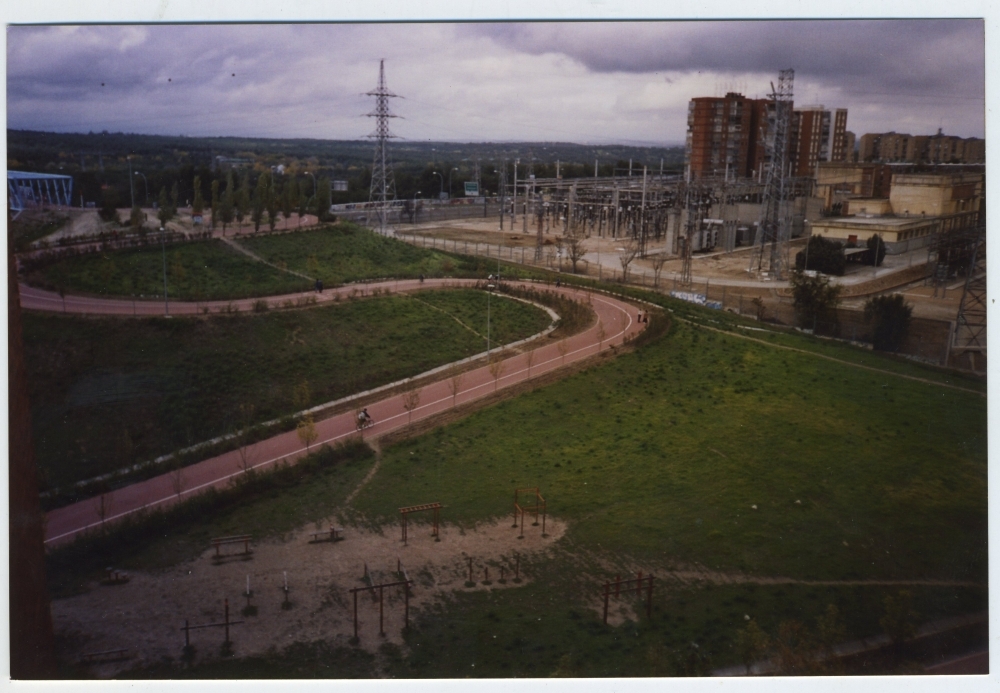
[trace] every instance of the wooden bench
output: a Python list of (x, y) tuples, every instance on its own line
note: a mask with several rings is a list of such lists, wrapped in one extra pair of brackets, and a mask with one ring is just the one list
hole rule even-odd
[(117, 649), (90, 653), (86, 653), (81, 656), (81, 662), (107, 662), (130, 658), (127, 648)]
[(129, 575), (123, 571), (109, 567), (106, 570), (106, 577), (103, 583), (110, 585), (127, 583), (130, 579)]
[(332, 526), (329, 529), (311, 533), (311, 542), (316, 542), (324, 540), (332, 542), (335, 542), (343, 539), (344, 528)]
[(247, 555), (252, 552), (249, 546), (249, 544), (252, 539), (252, 535), (238, 535), (234, 536), (213, 538), (211, 541), (212, 545), (215, 549), (215, 558), (221, 558), (220, 549), (223, 545), (240, 544), (244, 546), (243, 554)]

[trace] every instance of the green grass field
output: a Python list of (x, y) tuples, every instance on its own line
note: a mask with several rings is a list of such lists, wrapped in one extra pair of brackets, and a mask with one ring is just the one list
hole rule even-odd
[(386, 451), (378, 478), (355, 501), (361, 513), (387, 518), (415, 489), (449, 501), (449, 520), (468, 524), (508, 512), (512, 488), (540, 485), (556, 515), (573, 518), (568, 540), (654, 563), (699, 563), (714, 569), (813, 579), (900, 578), (985, 579), (986, 437), (985, 400), (979, 396), (841, 366), (809, 355), (787, 352), (675, 323), (666, 339), (558, 384), (500, 405), (417, 440)]
[(321, 279), (327, 287), (377, 277), (414, 278), (422, 274), (426, 276), (471, 276), (485, 261), (473, 258), (458, 257), (437, 251), (419, 248), (397, 240), (379, 235), (346, 221), (337, 224), (299, 233), (240, 239), (240, 243), (267, 261)]
[[(679, 675), (691, 672), (692, 641), (707, 667), (738, 664), (735, 637), (750, 615), (773, 639), (782, 623), (795, 620), (812, 632), (828, 603), (838, 607), (846, 640), (879, 634), (885, 596), (898, 594), (900, 581), (956, 581), (971, 585), (910, 585), (917, 623), (987, 608), (987, 402), (981, 395), (903, 378), (898, 373), (980, 389), (975, 381), (870, 352), (796, 335), (760, 336), (814, 353), (799, 353), (715, 332), (676, 319), (682, 315), (718, 328), (725, 315), (657, 299), (677, 310), (668, 332), (614, 359), (383, 451), (379, 470), (348, 509), (369, 521), (396, 524), (398, 508), (416, 496), (438, 498), (446, 507), (442, 520), (470, 528), (477, 522), (510, 515), (513, 488), (539, 485), (552, 516), (568, 522), (567, 534), (551, 553), (521, 563), (531, 582), (515, 589), (455, 594), (417, 615), (404, 652), (388, 648), (377, 665), (366, 654), (322, 643), (302, 643), (267, 656), (239, 660), (256, 675), (330, 676), (332, 660), (349, 676), (378, 670), (409, 677), (606, 676)], [(638, 567), (659, 577), (653, 616), (616, 627), (602, 626), (598, 610), (601, 583)], [(312, 521), (308, 507), (298, 515), (295, 491), (281, 490), (240, 510), (243, 525), (280, 513), (286, 526)], [(669, 571), (695, 567), (731, 576), (731, 585), (672, 579)], [(243, 669), (225, 661), (186, 669), (184, 676), (236, 676)], [(152, 541), (143, 560), (180, 539), (184, 531)], [(134, 672), (138, 676), (169, 676), (177, 670), (169, 666)], [(751, 579), (773, 577), (799, 581), (791, 584), (755, 584)], [(874, 368), (877, 372), (822, 358), (818, 354)]]
[[(487, 294), (467, 289), (379, 297), (308, 309), (263, 314), (164, 319), (92, 319), (28, 313), (24, 316), (24, 340), (31, 377), (36, 454), (46, 486), (58, 486), (107, 472), (226, 433), (240, 424), (239, 403), (254, 402), (256, 421), (271, 420), (305, 408), (407, 377), (485, 350)], [(491, 336), (494, 344), (508, 343), (543, 330), (550, 322), (547, 313), (518, 301), (493, 299), (491, 306)], [(296, 391), (303, 382), (309, 387), (305, 400)]]
[[(178, 300), (221, 300), (292, 293), (312, 290), (311, 282), (252, 259), (218, 240), (210, 240), (173, 245), (166, 247), (167, 288), (169, 297)], [(29, 274), (25, 279), (31, 284), (54, 290), (62, 287), (67, 293), (154, 298), (163, 297), (163, 261), (161, 248), (154, 244), (148, 247), (72, 257), (55, 262)]]

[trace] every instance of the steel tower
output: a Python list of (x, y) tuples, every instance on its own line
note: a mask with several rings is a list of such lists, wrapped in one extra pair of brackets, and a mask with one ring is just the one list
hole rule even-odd
[(975, 230), (976, 240), (966, 277), (966, 281), (956, 321), (951, 348), (952, 353), (968, 353), (971, 370), (976, 371), (976, 353), (986, 355), (987, 329), (986, 271), (986, 241), (985, 224)]
[(389, 98), (398, 97), (386, 88), (384, 72), (384, 58), (380, 62), (378, 88), (365, 94), (376, 97), (376, 109), (366, 116), (376, 118), (376, 130), (367, 137), (375, 139), (376, 144), (374, 154), (368, 211), (366, 225), (385, 235), (390, 210), (395, 198), (395, 187), (391, 160), (388, 149), (388, 140), (397, 137), (389, 132), (389, 118), (399, 117), (389, 113)]
[(779, 71), (779, 80), (777, 90), (772, 83), (771, 104), (772, 112), (769, 117), (766, 145), (770, 160), (762, 196), (761, 217), (759, 228), (758, 247), (752, 258), (750, 270), (758, 273), (763, 268), (765, 255), (769, 256), (768, 268), (769, 278), (783, 279), (785, 267), (785, 244), (787, 233), (787, 225), (784, 218), (785, 186), (785, 171), (788, 155), (788, 140), (792, 114), (794, 69), (787, 69)]

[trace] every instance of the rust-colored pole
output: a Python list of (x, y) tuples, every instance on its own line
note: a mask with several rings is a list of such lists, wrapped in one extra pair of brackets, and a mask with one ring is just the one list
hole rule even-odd
[(379, 634), (383, 636), (385, 635), (384, 631), (383, 620), (383, 588), (381, 584), (379, 587), (379, 600), (380, 622), (380, 629)]
[(354, 638), (357, 639), (358, 637), (358, 627), (357, 604), (357, 593), (356, 589), (353, 593), (354, 600), (353, 598), (353, 616), (354, 634)]
[(610, 588), (610, 584), (606, 581), (604, 588), (604, 603), (603, 618), (603, 622), (606, 626), (607, 622)]
[(484, 582), (489, 582), (488, 567), (488, 566), (484, 568)]
[(653, 581), (654, 579), (651, 573), (648, 578), (647, 599), (647, 617), (651, 618), (652, 599), (653, 589)]

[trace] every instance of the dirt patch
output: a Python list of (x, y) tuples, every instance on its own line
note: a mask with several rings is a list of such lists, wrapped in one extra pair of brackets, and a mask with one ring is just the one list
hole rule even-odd
[[(521, 573), (519, 584), (512, 581), (516, 555), (549, 554), (566, 531), (566, 523), (549, 516), (547, 523), (548, 538), (542, 538), (540, 528), (526, 528), (522, 540), (507, 518), (465, 529), (444, 523), (440, 529), (440, 542), (431, 538), (431, 525), (410, 521), (408, 546), (403, 545), (396, 525), (379, 530), (348, 525), (340, 542), (311, 542), (312, 524), (277, 540), (258, 542), (249, 558), (236, 555), (217, 562), (211, 549), (194, 560), (159, 573), (133, 573), (127, 584), (111, 586), (95, 585), (88, 593), (52, 602), (52, 614), (66, 660), (76, 661), (85, 653), (127, 648), (136, 656), (130, 660), (92, 666), (96, 676), (111, 677), (127, 668), (182, 656), (185, 618), (193, 625), (223, 621), (223, 599), (229, 599), (230, 619), (246, 621), (230, 628), (235, 656), (257, 654), (298, 641), (324, 640), (346, 646), (353, 634), (353, 587), (365, 587), (365, 568), (376, 583), (398, 581), (397, 560), (414, 584), (410, 598), (411, 620), (416, 612), (455, 591), (508, 589), (531, 582), (531, 575)], [(359, 646), (374, 653), (384, 641), (403, 645), (404, 599), (402, 588), (388, 588), (383, 593), (384, 637), (380, 637), (378, 592), (358, 592)], [(191, 631), (197, 661), (218, 657), (223, 637), (222, 627)], [(248, 574), (257, 615), (242, 616)], [(283, 581), (287, 570), (290, 608), (283, 608)], [(467, 586), (470, 557), (473, 561), (473, 587)], [(505, 568), (505, 581), (500, 583), (500, 567)], [(483, 584), (487, 566), (491, 584)]]

